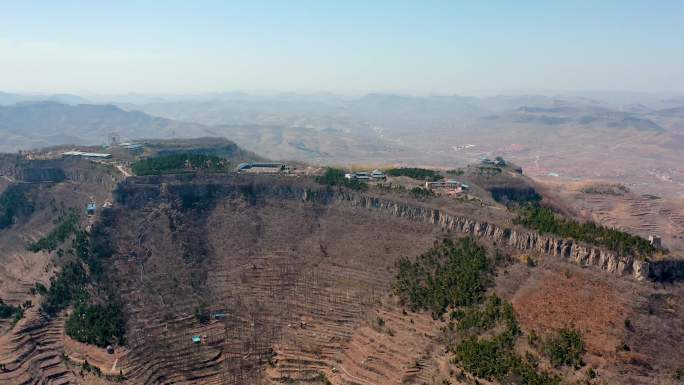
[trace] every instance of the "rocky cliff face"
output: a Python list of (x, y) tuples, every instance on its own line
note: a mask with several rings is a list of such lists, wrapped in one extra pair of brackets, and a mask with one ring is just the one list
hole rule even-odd
[(358, 194), (340, 193), (335, 196), (336, 200), (342, 202), (370, 209), (375, 209), (389, 212), (394, 215), (414, 220), (428, 222), (453, 231), (471, 235), (477, 238), (481, 238), (507, 246), (517, 250), (547, 254), (569, 260), (582, 265), (591, 265), (618, 275), (630, 275), (639, 280), (645, 280), (651, 278), (651, 263), (629, 256), (622, 256), (604, 249), (587, 245), (568, 239), (562, 239), (549, 235), (542, 235), (532, 231), (505, 227), (471, 218), (456, 216), (440, 210), (382, 199)]
[(13, 154), (2, 154), (0, 157), (0, 175), (5, 176), (13, 180), (26, 183), (55, 183), (62, 182), (67, 180), (84, 183), (93, 183), (104, 186), (109, 190), (114, 189), (117, 183), (122, 179), (122, 175), (110, 166), (79, 159), (28, 160)]
[(436, 209), (353, 193), (341, 192), (334, 195), (334, 200), (356, 206), (389, 212), (394, 215), (414, 220), (428, 222), (456, 232), (467, 234), (513, 248), (517, 250), (540, 253), (557, 257), (582, 265), (595, 267), (620, 276), (631, 276), (640, 281), (646, 280), (667, 281), (684, 279), (684, 261), (675, 260), (650, 261), (631, 256), (620, 255), (613, 251), (581, 243), (571, 239), (564, 239), (550, 235), (543, 235), (530, 230), (505, 227), (471, 218), (458, 216)]
[(61, 168), (53, 167), (23, 167), (17, 169), (16, 175), (16, 179), (25, 182), (33, 183), (54, 182), (61, 182), (65, 180), (66, 176), (64, 172)]
[[(219, 196), (243, 196), (253, 200), (265, 197), (276, 197), (282, 199), (297, 199), (324, 204), (340, 204), (380, 211), (411, 220), (430, 223), (452, 231), (473, 236), (521, 251), (551, 255), (582, 265), (592, 266), (620, 276), (631, 276), (638, 280), (661, 280), (684, 279), (684, 261), (648, 261), (632, 256), (620, 255), (610, 250), (585, 244), (572, 240), (539, 233), (525, 229), (508, 227), (471, 218), (451, 214), (442, 210), (340, 189), (327, 189), (317, 186), (295, 185), (284, 182), (272, 183), (255, 182), (255, 179), (235, 177), (229, 183), (189, 184), (164, 183), (164, 178), (129, 180), (119, 186), (118, 195), (122, 203), (135, 206), (147, 200), (166, 195), (179, 197), (188, 202), (200, 201)], [(183, 182), (196, 181), (190, 176), (183, 176)]]

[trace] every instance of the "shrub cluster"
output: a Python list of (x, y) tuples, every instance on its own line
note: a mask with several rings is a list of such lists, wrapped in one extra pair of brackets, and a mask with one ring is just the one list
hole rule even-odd
[(513, 349), (513, 343), (506, 333), (502, 333), (491, 338), (483, 338), (471, 337), (462, 342), (456, 349), (455, 361), (463, 366), (465, 370), (476, 376), (490, 381), (495, 380), (503, 384), (544, 385), (558, 385), (562, 383), (561, 378), (552, 374), (538, 371), (534, 363), (519, 356)]
[(56, 249), (58, 245), (65, 241), (77, 228), (79, 223), (79, 214), (74, 210), (70, 210), (67, 214), (59, 219), (56, 227), (44, 237), (35, 242), (31, 243), (27, 247), (28, 250), (33, 252), (46, 251), (52, 251)]
[(200, 324), (208, 324), (211, 318), (211, 314), (208, 309), (203, 305), (201, 305), (195, 309), (195, 317)]
[(0, 195), (0, 230), (11, 226), (14, 222), (16, 216), (25, 216), (29, 215), (33, 212), (34, 208), (33, 202), (30, 201), (25, 187), (20, 185), (9, 185)]
[(461, 176), (465, 174), (464, 170), (461, 168), (457, 168), (459, 169), (451, 169), (446, 171), (446, 173), (452, 175)]
[(77, 303), (73, 312), (65, 324), (65, 329), (67, 334), (78, 341), (103, 347), (116, 341), (122, 344), (124, 343), (125, 324), (123, 319), (120, 305), (112, 302), (105, 304), (88, 305), (88, 297), (83, 297)]
[(638, 256), (649, 255), (656, 251), (653, 245), (646, 239), (618, 230), (600, 225), (593, 222), (582, 223), (557, 216), (551, 209), (534, 205), (529, 205), (519, 209), (516, 223), (538, 231), (542, 233), (548, 233), (606, 247), (621, 254)]
[[(431, 310), (434, 316), (441, 316), (447, 307), (452, 309), (450, 326), (444, 329), (444, 333), (454, 332), (453, 321), (458, 321), (456, 330), (468, 336), (447, 348), (454, 352), (453, 362), (476, 377), (505, 384), (540, 385), (561, 385), (562, 377), (539, 369), (537, 356), (529, 351), (523, 356), (516, 351), (516, 343), (522, 332), (518, 324), (517, 317), (511, 304), (495, 295), (483, 296), (491, 281), (492, 267), (484, 249), (479, 246), (469, 237), (455, 242), (446, 240), (418, 258), (415, 262), (403, 258), (399, 263), (399, 269), (394, 286), (395, 293), (414, 310)], [(563, 329), (543, 343), (542, 350), (554, 366), (569, 365), (577, 367), (581, 362), (584, 346), (579, 333), (567, 329)]]
[(614, 185), (594, 185), (583, 188), (581, 191), (588, 194), (607, 195), (619, 196), (623, 196), (625, 193), (629, 193), (631, 191), (623, 185), (616, 184)]
[(509, 302), (504, 301), (496, 295), (491, 295), (485, 298), (483, 306), (479, 307), (470, 306), (463, 310), (459, 309), (452, 311), (451, 318), (459, 321), (458, 326), (459, 330), (477, 329), (484, 330), (488, 330), (492, 328), (499, 322), (503, 322), (509, 330), (515, 331), (516, 336), (519, 332), (516, 316), (512, 306)]
[(458, 363), (467, 371), (478, 377), (503, 383), (512, 383), (528, 385), (556, 385), (562, 383), (559, 376), (537, 370), (537, 365), (530, 353), (526, 359), (517, 354), (514, 348), (517, 339), (521, 334), (516, 315), (511, 304), (494, 295), (487, 297), (483, 305), (479, 307), (472, 306), (460, 312), (451, 313), (459, 320), (458, 329), (464, 331), (470, 331), (474, 330), (482, 332), (494, 329), (498, 325), (504, 329), (491, 337), (470, 336), (457, 345), (455, 352), (454, 362)]
[(488, 189), (492, 196), (492, 198), (498, 202), (502, 203), (509, 207), (533, 204), (536, 205), (542, 200), (542, 196), (532, 187), (496, 186)]
[(564, 328), (559, 330), (556, 334), (547, 338), (543, 345), (543, 351), (550, 360), (553, 365), (557, 367), (564, 366), (568, 366), (578, 368), (582, 365), (582, 356), (585, 351), (584, 343), (580, 332), (574, 329)]
[(103, 262), (114, 253), (114, 246), (104, 226), (100, 224), (93, 227), (90, 234), (80, 231), (77, 234), (74, 240), (74, 250), (76, 255), (84, 262), (88, 265), (90, 274), (96, 282), (100, 280), (104, 273), (104, 267)]
[(490, 274), (492, 267), (484, 249), (478, 245), (471, 238), (464, 238), (455, 242), (447, 240), (419, 257), (415, 262), (405, 258), (399, 261), (399, 272), (393, 289), (403, 301), (408, 303), (412, 310), (429, 310), (437, 317), (442, 315), (448, 307), (467, 306), (480, 302), (484, 295), (485, 290), (491, 281)]
[(0, 319), (5, 319), (7, 318), (14, 317), (17, 313), (21, 312), (21, 308), (6, 304), (1, 298), (0, 300)]
[(420, 198), (431, 197), (435, 195), (433, 191), (427, 188), (421, 187), (415, 187), (410, 190), (411, 195), (412, 195), (417, 198)]
[(354, 190), (363, 190), (367, 189), (367, 184), (364, 182), (356, 180), (350, 180), (345, 178), (345, 174), (344, 170), (336, 168), (328, 167), (322, 176), (316, 176), (316, 181), (321, 184), (329, 186), (344, 186)]
[(216, 171), (228, 171), (230, 168), (230, 164), (226, 159), (211, 155), (192, 153), (182, 153), (178, 154), (166, 155), (143, 159), (136, 162), (131, 166), (134, 174), (139, 176), (148, 175), (158, 175), (172, 173), (184, 172), (190, 170), (199, 170), (197, 169)]
[(60, 311), (68, 307), (77, 297), (83, 293), (84, 287), (88, 281), (87, 274), (80, 261), (77, 261), (66, 264), (57, 276), (51, 278), (51, 283), (41, 307), (42, 312), (50, 316), (57, 314)]
[(392, 168), (387, 170), (386, 169), (386, 174), (392, 176), (406, 176), (415, 179), (429, 181), (437, 181), (445, 178), (436, 171), (428, 169), (420, 168)]
[[(112, 220), (110, 214), (103, 214), (100, 222), (94, 226), (90, 234), (83, 231), (77, 231), (73, 240), (71, 252), (77, 259), (66, 264), (58, 275), (52, 278), (50, 288), (45, 291), (45, 297), (40, 310), (49, 316), (55, 315), (75, 303), (74, 310), (67, 320), (65, 327), (66, 333), (77, 340), (86, 343), (94, 344), (102, 347), (115, 342), (123, 344), (125, 329), (121, 306), (116, 300), (111, 289), (102, 279), (104, 275), (104, 262), (115, 251), (107, 231), (107, 226)], [(99, 284), (101, 296), (105, 298), (104, 304), (93, 304), (88, 292), (88, 286)]]

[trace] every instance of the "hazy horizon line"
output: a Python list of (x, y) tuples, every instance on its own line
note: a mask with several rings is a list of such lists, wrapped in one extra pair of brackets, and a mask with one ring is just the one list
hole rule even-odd
[(34, 97), (39, 96), (73, 96), (85, 98), (90, 97), (102, 98), (107, 97), (124, 97), (129, 96), (171, 98), (186, 97), (198, 97), (235, 95), (258, 96), (285, 96), (289, 95), (302, 96), (316, 96), (361, 97), (371, 95), (379, 95), (411, 97), (486, 97), (509, 96), (543, 96), (547, 97), (564, 96), (579, 97), (593, 95), (649, 96), (654, 97), (671, 96), (684, 97), (684, 91), (656, 91), (605, 89), (531, 89), (473, 90), (454, 92), (430, 92), (403, 90), (375, 90), (353, 91), (315, 90), (258, 89), (229, 89), (221, 91), (171, 92), (138, 91), (118, 92), (72, 91), (65, 90), (61, 91), (47, 91), (43, 90), (29, 91), (6, 89), (0, 89), (0, 93), (13, 95)]

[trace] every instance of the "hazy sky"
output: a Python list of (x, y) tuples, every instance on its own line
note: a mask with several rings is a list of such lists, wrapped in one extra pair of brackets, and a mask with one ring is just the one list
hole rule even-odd
[(123, 1), (0, 0), (0, 91), (93, 93), (153, 92), (170, 93), (242, 90), (271, 90), (356, 92), (466, 93), (475, 90), (553, 89), (578, 90), (684, 91), (684, 1), (655, 0), (529, 1), (424, 1), (373, 0), (263, 1)]

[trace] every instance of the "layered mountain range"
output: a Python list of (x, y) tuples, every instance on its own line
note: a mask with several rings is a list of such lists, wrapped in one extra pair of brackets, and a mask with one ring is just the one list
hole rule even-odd
[(66, 143), (85, 144), (105, 144), (110, 133), (125, 139), (156, 138), (181, 138), (212, 135), (229, 137), (243, 147), (274, 159), (301, 160), (316, 164), (418, 164), (450, 168), (486, 157), (503, 156), (521, 165), (527, 174), (537, 177), (567, 180), (604, 179), (625, 184), (634, 190), (676, 197), (684, 186), (684, 172), (680, 148), (684, 145), (684, 100), (673, 98), (633, 97), (610, 101), (576, 96), (500, 96), (479, 98), (459, 96), (421, 97), (375, 94), (358, 97), (345, 97), (327, 94), (302, 95), (284, 94), (266, 96), (232, 93), (191, 97), (165, 98), (123, 97), (95, 100), (80, 104), (83, 100), (63, 95), (43, 98), (73, 103), (27, 101), (6, 95), (3, 100), (20, 102), (0, 107), (0, 150), (12, 151)]

